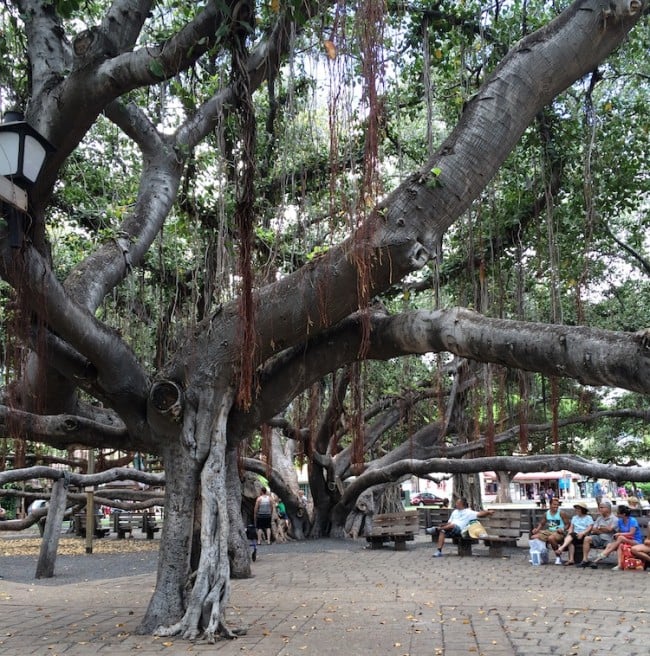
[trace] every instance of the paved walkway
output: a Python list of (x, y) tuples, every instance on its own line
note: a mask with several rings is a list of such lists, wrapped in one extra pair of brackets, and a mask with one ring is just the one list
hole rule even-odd
[[(611, 653), (647, 656), (650, 643), (650, 578), (646, 572), (617, 572), (554, 566), (532, 567), (525, 548), (513, 549), (507, 558), (493, 559), (480, 549), (471, 558), (458, 558), (450, 547), (442, 559), (433, 559), (431, 541), (422, 535), (403, 552), (365, 549), (365, 541), (320, 541), (260, 548), (253, 579), (234, 581), (228, 616), (232, 625), (249, 627), (247, 635), (234, 641), (222, 641), (215, 645), (133, 634), (145, 610), (154, 584), (155, 552), (150, 554), (148, 572), (108, 579), (72, 580), (65, 574), (43, 583), (11, 575), (11, 558), (0, 559), (6, 579), (0, 581), (0, 654), (68, 656), (155, 654), (218, 654), (226, 656), (254, 653), (258, 656), (336, 655), (455, 656), (472, 654), (490, 656), (598, 655)], [(96, 556), (80, 556), (89, 567)]]

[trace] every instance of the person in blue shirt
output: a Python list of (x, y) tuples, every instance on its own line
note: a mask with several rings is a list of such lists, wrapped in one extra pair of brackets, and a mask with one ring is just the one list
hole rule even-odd
[(599, 506), (602, 500), (603, 494), (603, 492), (602, 487), (599, 481), (595, 481), (593, 488), (594, 498), (595, 496), (596, 504)]
[(591, 531), (594, 521), (588, 510), (587, 504), (581, 501), (577, 501), (574, 505), (575, 513), (572, 519), (566, 536), (561, 546), (555, 551), (556, 557), (560, 557), (561, 553), (568, 550), (569, 558), (564, 564), (567, 565), (574, 565), (575, 549), (576, 544), (582, 545), (585, 538)]
[(602, 560), (615, 551), (618, 551), (618, 565), (612, 569), (616, 570), (622, 569), (622, 551), (618, 548), (623, 544), (634, 545), (643, 544), (643, 539), (640, 527), (636, 518), (632, 516), (630, 508), (626, 505), (619, 505), (617, 509), (618, 523), (618, 530), (613, 536), (613, 540), (594, 561), (595, 562)]

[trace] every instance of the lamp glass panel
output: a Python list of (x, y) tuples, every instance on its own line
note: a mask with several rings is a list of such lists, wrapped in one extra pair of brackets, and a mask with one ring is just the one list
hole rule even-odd
[(9, 132), (0, 132), (0, 175), (7, 176), (15, 175), (17, 173), (20, 138), (18, 134)]
[(26, 135), (25, 142), (23, 168), (23, 176), (34, 183), (37, 179), (46, 156), (46, 151), (39, 141), (32, 136)]

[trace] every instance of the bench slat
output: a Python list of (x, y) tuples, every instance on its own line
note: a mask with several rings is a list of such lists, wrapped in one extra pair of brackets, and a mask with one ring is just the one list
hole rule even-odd
[(393, 541), (395, 550), (406, 550), (406, 541), (412, 541), (420, 526), (417, 510), (403, 513), (388, 513), (375, 515), (372, 522), (372, 527), (366, 538), (371, 544), (372, 549), (380, 548), (384, 542)]

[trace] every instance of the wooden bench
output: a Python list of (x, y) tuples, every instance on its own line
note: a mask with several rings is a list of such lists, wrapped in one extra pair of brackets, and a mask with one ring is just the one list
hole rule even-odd
[(120, 512), (113, 514), (113, 529), (116, 534), (118, 539), (125, 539), (127, 532), (132, 538), (134, 529), (139, 529), (147, 535), (147, 539), (153, 539), (156, 532), (160, 530), (156, 520), (155, 514), (146, 512), (142, 513), (132, 512)]
[(371, 531), (365, 538), (370, 544), (371, 549), (377, 549), (382, 547), (384, 542), (394, 541), (394, 549), (398, 551), (406, 550), (406, 541), (412, 541), (420, 526), (419, 519), (417, 510), (408, 512), (400, 513), (377, 514), (373, 517)]
[[(73, 516), (73, 522), (74, 534), (81, 537), (85, 537), (86, 533), (87, 520), (87, 516), (85, 512), (78, 513)], [(107, 536), (110, 532), (110, 528), (104, 528), (101, 526), (102, 514), (94, 514), (93, 531), (95, 537), (100, 538)]]
[[(512, 510), (497, 510), (492, 515), (479, 518), (479, 520), (486, 530), (487, 536), (476, 539), (468, 537), (458, 537), (452, 538), (452, 542), (457, 546), (459, 556), (472, 556), (472, 545), (478, 544), (482, 541), (488, 548), (488, 556), (493, 557), (502, 557), (504, 553), (504, 547), (516, 547), (519, 539), (529, 531), (530, 521), (530, 514), (528, 509)], [(439, 526), (447, 522), (450, 511), (447, 511), (447, 516), (429, 517), (433, 520), (430, 525)], [(432, 541), (437, 542), (437, 536), (432, 534)]]
[(494, 514), (490, 516), (478, 519), (485, 528), (487, 533), (487, 537), (481, 538), (483, 542), (488, 548), (488, 555), (492, 557), (503, 557), (503, 547), (516, 547), (518, 541), (524, 533), (528, 532), (529, 526), (529, 513), (525, 510), (522, 512), (502, 511), (496, 510)]

